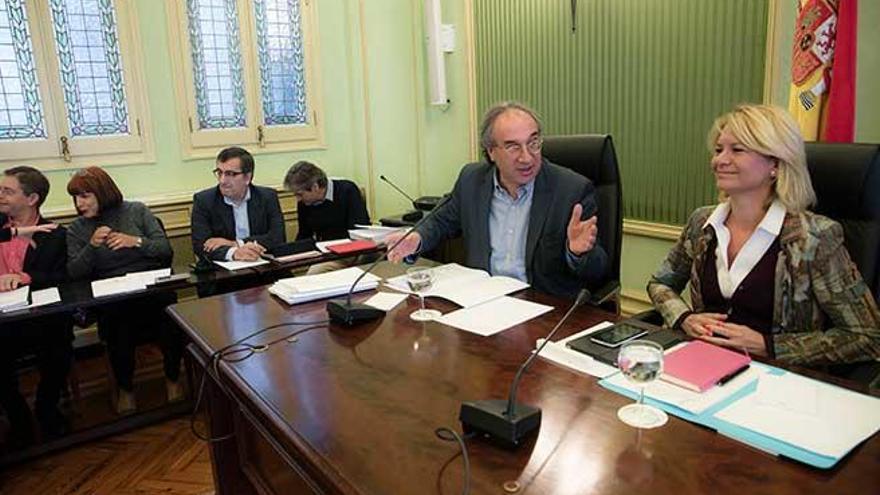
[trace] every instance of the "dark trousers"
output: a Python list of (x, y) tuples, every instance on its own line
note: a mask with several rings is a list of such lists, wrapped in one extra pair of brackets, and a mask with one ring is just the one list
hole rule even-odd
[(176, 293), (170, 292), (125, 301), (100, 307), (98, 315), (98, 327), (99, 335), (106, 345), (114, 376), (120, 388), (129, 392), (133, 390), (133, 378), (135, 366), (135, 350), (139, 343), (158, 340), (163, 356), (165, 376), (172, 381), (178, 381), (184, 343), (181, 330), (165, 311), (167, 306), (176, 302)]
[(0, 405), (5, 411), (13, 429), (30, 428), (30, 420), (31, 414), (27, 404), (19, 389), (16, 367), (18, 358), (34, 354), (40, 375), (40, 380), (36, 394), (35, 409), (39, 418), (55, 411), (71, 365), (72, 357), (72, 321), (69, 315), (61, 314), (6, 324), (0, 330)]

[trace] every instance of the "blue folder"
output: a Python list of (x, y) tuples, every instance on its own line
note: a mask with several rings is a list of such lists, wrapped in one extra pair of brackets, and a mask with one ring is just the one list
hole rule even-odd
[[(755, 432), (716, 418), (715, 414), (741, 398), (754, 392), (757, 387), (758, 379), (730, 396), (699, 414), (694, 414), (673, 405), (645, 397), (643, 402), (650, 404), (678, 417), (713, 429), (722, 434), (772, 454), (784, 456), (812, 466), (825, 469), (833, 467), (842, 457), (832, 457), (818, 454), (789, 443)], [(599, 382), (603, 387), (635, 400), (639, 397), (637, 393), (610, 383), (606, 378)], [(770, 374), (781, 375), (788, 372), (779, 368), (761, 364)]]

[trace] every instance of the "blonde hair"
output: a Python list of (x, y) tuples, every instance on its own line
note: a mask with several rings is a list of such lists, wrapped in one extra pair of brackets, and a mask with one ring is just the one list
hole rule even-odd
[[(803, 211), (817, 202), (807, 167), (804, 146), (804, 141), (797, 124), (787, 111), (778, 107), (767, 105), (743, 104), (716, 119), (708, 135), (708, 148), (714, 150), (721, 131), (728, 130), (744, 147), (773, 159), (777, 164), (776, 179), (772, 186), (772, 195), (781, 201), (788, 211), (795, 213)], [(727, 195), (721, 191), (718, 198), (723, 201), (727, 199)]]

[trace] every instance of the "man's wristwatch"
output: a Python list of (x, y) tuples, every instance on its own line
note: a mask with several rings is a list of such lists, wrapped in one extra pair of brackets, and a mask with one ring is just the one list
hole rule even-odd
[(136, 246), (137, 248), (141, 248), (143, 243), (143, 241), (142, 237), (138, 236), (136, 240)]

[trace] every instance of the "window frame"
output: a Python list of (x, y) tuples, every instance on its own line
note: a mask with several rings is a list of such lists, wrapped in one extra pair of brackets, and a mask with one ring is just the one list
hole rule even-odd
[(186, 110), (179, 113), (180, 141), (184, 157), (188, 159), (213, 158), (219, 149), (236, 144), (247, 148), (254, 153), (324, 148), (323, 129), (321, 123), (322, 105), (319, 76), (317, 34), (317, 9), (315, 0), (299, 0), (302, 25), (303, 51), (306, 92), (307, 124), (265, 125), (263, 121), (256, 20), (253, 0), (235, 0), (239, 21), (239, 31), (246, 110), (245, 127), (226, 129), (198, 129), (198, 120), (186, 1), (167, 2), (169, 44), (173, 47), (171, 57), (178, 108)]
[[(63, 95), (51, 8), (46, 0), (24, 0), (24, 4), (28, 18), (28, 27), (34, 54), (34, 61), (47, 135), (45, 139), (31, 139), (11, 141), (0, 141), (0, 166), (14, 165), (31, 165), (43, 170), (74, 169), (89, 165), (109, 166), (136, 163), (148, 163), (154, 161), (154, 149), (149, 130), (151, 126), (146, 84), (144, 76), (142, 46), (135, 8), (131, 2), (120, 0), (111, 0), (116, 18), (116, 29), (122, 66), (128, 118), (129, 134), (122, 136), (71, 136)], [(62, 142), (63, 137), (67, 138), (69, 155), (65, 157)]]

